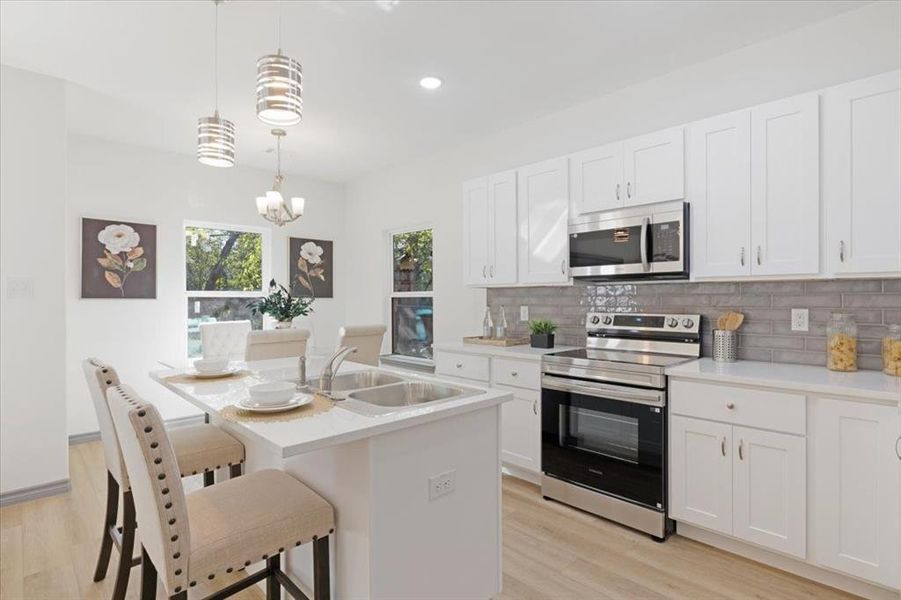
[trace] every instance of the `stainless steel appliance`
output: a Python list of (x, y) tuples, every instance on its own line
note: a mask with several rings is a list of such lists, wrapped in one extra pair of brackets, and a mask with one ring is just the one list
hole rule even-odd
[(689, 277), (689, 206), (687, 202), (675, 201), (631, 207), (585, 216), (571, 221), (569, 225), (570, 245), (570, 272), (573, 277), (600, 281), (622, 279), (683, 279)]
[(673, 522), (667, 518), (667, 481), (666, 458), (667, 430), (667, 383), (664, 369), (700, 356), (700, 315), (677, 314), (589, 313), (586, 320), (587, 339), (586, 348), (549, 354), (542, 358), (542, 496), (560, 501), (648, 533), (661, 542), (673, 529)]

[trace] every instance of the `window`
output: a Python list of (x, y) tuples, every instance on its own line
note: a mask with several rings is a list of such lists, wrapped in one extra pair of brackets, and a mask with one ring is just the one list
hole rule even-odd
[(433, 324), (433, 284), (432, 229), (417, 229), (390, 233), (390, 241), (392, 264), (392, 284), (390, 301), (392, 354), (428, 360), (432, 360)]
[(269, 243), (267, 230), (236, 226), (201, 223), (190, 223), (185, 225), (185, 244), (188, 357), (201, 356), (201, 348), (199, 327), (201, 323), (220, 321), (250, 320), (254, 329), (262, 328), (262, 316), (252, 316), (246, 306), (252, 299), (263, 295), (264, 283), (268, 286), (268, 257)]

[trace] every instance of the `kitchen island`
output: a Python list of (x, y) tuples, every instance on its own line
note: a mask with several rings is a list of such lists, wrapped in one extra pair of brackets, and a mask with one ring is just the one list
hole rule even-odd
[[(171, 369), (152, 372), (151, 377), (210, 416), (211, 420), (239, 438), (246, 445), (246, 472), (277, 467), (302, 481), (335, 506), (336, 530), (331, 550), (333, 598), (490, 598), (501, 590), (500, 405), (513, 397), (509, 392), (467, 386), (459, 397), (403, 407), (388, 414), (370, 414), (350, 400), (339, 401), (327, 411), (304, 417), (304, 409), (264, 418), (237, 416), (232, 406), (248, 395), (248, 388), (260, 382), (294, 380), (298, 376), (297, 359), (279, 359), (248, 363), (243, 374), (223, 379), (202, 380), (183, 377), (183, 370)], [(305, 546), (288, 550), (286, 569), (303, 588), (312, 589), (312, 558), (310, 549)], [(379, 373), (395, 375), (408, 381), (443, 384), (440, 378), (418, 376), (380, 368)], [(348, 362), (341, 365), (341, 374), (375, 370), (371, 367)], [(311, 358), (308, 372), (317, 375), (325, 360)]]

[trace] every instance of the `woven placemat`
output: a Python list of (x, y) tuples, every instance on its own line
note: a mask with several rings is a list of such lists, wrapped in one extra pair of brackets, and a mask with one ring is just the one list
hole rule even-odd
[(334, 401), (320, 394), (315, 394), (312, 402), (308, 404), (288, 411), (272, 413), (260, 413), (243, 410), (234, 405), (227, 406), (218, 413), (223, 419), (234, 422), (276, 422), (289, 421), (313, 416), (329, 411), (334, 405)]
[(162, 378), (167, 382), (175, 384), (193, 384), (205, 382), (215, 382), (229, 379), (246, 377), (252, 374), (249, 370), (243, 369), (231, 374), (214, 377), (199, 377), (188, 374), (181, 374)]

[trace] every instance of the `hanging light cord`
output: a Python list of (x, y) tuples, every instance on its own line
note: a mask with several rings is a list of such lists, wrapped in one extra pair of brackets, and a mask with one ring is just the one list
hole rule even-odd
[(215, 9), (214, 30), (214, 71), (215, 93), (215, 112), (218, 117), (218, 91), (219, 93), (218, 84), (218, 29), (219, 25), (218, 20), (219, 1), (218, 0), (214, 2)]

